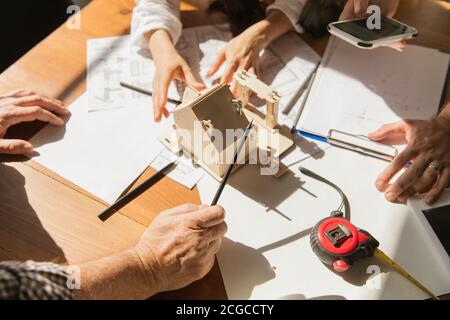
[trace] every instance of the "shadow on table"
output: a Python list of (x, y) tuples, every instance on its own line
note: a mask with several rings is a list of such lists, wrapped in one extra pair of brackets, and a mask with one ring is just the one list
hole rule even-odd
[(229, 179), (229, 185), (238, 190), (246, 196), (252, 199), (265, 207), (267, 212), (273, 211), (285, 219), (291, 221), (295, 218), (284, 213), (278, 208), (281, 203), (297, 190), (300, 189), (307, 193), (312, 197), (316, 197), (315, 195), (303, 187), (304, 183), (291, 171), (286, 172), (280, 179), (270, 175), (261, 175), (259, 171), (261, 168), (257, 165), (246, 165)]
[(25, 179), (23, 175), (14, 168), (0, 163), (0, 224), (2, 227), (2, 236), (0, 242), (0, 259), (4, 259), (45, 261), (49, 261), (59, 263), (65, 263), (66, 259), (64, 253), (47, 232), (29, 202), (25, 188)]
[(274, 270), (262, 253), (255, 249), (238, 242), (235, 242), (225, 237), (219, 257), (221, 268), (229, 270), (235, 270), (234, 274), (229, 272), (226, 274), (227, 278), (223, 281), (229, 284), (230, 288), (239, 288), (237, 292), (228, 293), (233, 296), (233, 299), (249, 299), (255, 287), (268, 281), (274, 279), (276, 275)]

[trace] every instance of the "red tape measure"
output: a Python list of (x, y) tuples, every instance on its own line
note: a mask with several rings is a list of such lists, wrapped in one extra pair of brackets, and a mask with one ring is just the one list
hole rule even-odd
[(379, 245), (378, 241), (366, 231), (355, 227), (351, 222), (344, 218), (342, 212), (334, 212), (331, 217), (325, 218), (315, 225), (310, 234), (310, 243), (314, 252), (324, 264), (331, 267), (338, 272), (346, 272), (354, 262), (360, 259), (373, 256), (375, 250)]

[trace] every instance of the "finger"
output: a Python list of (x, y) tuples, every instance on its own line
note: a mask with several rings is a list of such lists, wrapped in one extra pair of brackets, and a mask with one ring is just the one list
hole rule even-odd
[(209, 250), (212, 255), (214, 255), (220, 250), (222, 243), (222, 239), (217, 239), (209, 244)]
[(160, 101), (160, 92), (159, 85), (160, 81), (159, 80), (159, 76), (155, 76), (155, 79), (153, 83), (153, 93), (152, 97), (153, 109), (154, 120), (155, 122), (159, 122), (161, 120), (161, 116), (160, 115), (162, 111), (161, 112)]
[(399, 0), (392, 0), (391, 2), (390, 0), (390, 5), (387, 12), (386, 11), (386, 16), (390, 17), (391, 19), (394, 16), (398, 8), (399, 4)]
[(191, 70), (187, 64), (185, 65), (183, 65), (182, 68), (184, 76), (186, 83), (193, 87), (198, 91), (205, 89), (205, 85), (198, 80), (193, 74)]
[(199, 274), (198, 279), (201, 279), (209, 273), (213, 267), (215, 263), (215, 252), (216, 254), (218, 250), (217, 247), (221, 248), (220, 247), (220, 243), (216, 244), (214, 244), (214, 247), (211, 247), (211, 251), (207, 251), (204, 258), (202, 260), (201, 266)]
[(413, 185), (414, 182), (423, 174), (425, 170), (428, 166), (430, 162), (429, 160), (423, 157), (418, 157), (413, 163), (410, 168), (405, 170), (405, 171), (392, 185), (387, 188), (385, 192), (385, 196), (388, 201), (394, 201), (406, 190)]
[(235, 72), (238, 66), (238, 65), (237, 61), (233, 60), (234, 61), (230, 61), (227, 65), (223, 75), (222, 74), (221, 81), (223, 83), (230, 83)]
[(29, 122), (37, 120), (50, 123), (57, 126), (60, 126), (64, 124), (63, 120), (54, 114), (44, 109), (39, 106), (32, 106), (28, 107), (15, 107), (11, 110), (7, 116), (7, 121), (8, 127), (22, 122)]
[(400, 52), (403, 52), (405, 49), (407, 44), (406, 41), (398, 41), (400, 42), (396, 42), (386, 45), (386, 46), (394, 49)]
[(215, 241), (222, 238), (226, 233), (228, 229), (227, 225), (224, 221), (222, 223), (206, 229), (204, 231), (205, 242), (208, 243)]
[(430, 168), (426, 168), (424, 172), (415, 183), (414, 182), (413, 188), (416, 194), (417, 193), (422, 194), (429, 191), (436, 182), (439, 176), (435, 169)]
[(194, 213), (194, 218), (196, 226), (202, 228), (208, 228), (219, 224), (223, 222), (225, 217), (225, 213), (223, 208), (220, 206), (209, 206), (209, 207), (201, 209)]
[(239, 65), (237, 69), (239, 70), (244, 69), (242, 70), (248, 71), (252, 65), (251, 57), (249, 56), (247, 56), (239, 62)]
[(16, 98), (33, 95), (37, 94), (33, 91), (25, 89), (18, 89), (4, 95), (1, 95), (0, 98), (5, 98), (9, 97), (10, 98)]
[(390, 164), (382, 172), (377, 178), (375, 184), (376, 188), (381, 192), (384, 192), (389, 182), (399, 171), (405, 167), (408, 162), (416, 156), (417, 152), (408, 146), (405, 150), (398, 154)]
[(31, 95), (17, 98), (14, 102), (15, 105), (23, 107), (38, 106), (49, 111), (62, 115), (68, 115), (70, 112), (65, 107), (63, 103), (55, 99), (40, 95)]
[(205, 207), (203, 206), (205, 205), (200, 205), (188, 203), (187, 203), (177, 207), (169, 209), (165, 211), (164, 210), (164, 214), (171, 215), (177, 215), (184, 214), (192, 212), (195, 212)]
[(249, 68), (249, 72), (251, 72), (255, 74), (259, 79), (260, 75), (260, 60), (261, 59), (257, 58), (252, 61), (252, 66), (253, 67)]
[(450, 180), (450, 168), (446, 168), (442, 170), (436, 183), (429, 192), (425, 195), (424, 200), (429, 206), (437, 201), (444, 190), (449, 184)]
[(211, 77), (213, 75), (218, 71), (225, 61), (226, 60), (225, 51), (223, 50), (221, 50), (219, 54), (214, 61), (210, 70), (208, 71), (207, 76), (207, 77)]
[(403, 121), (393, 123), (385, 124), (375, 131), (368, 134), (369, 139), (370, 139), (374, 141), (381, 141), (389, 138), (393, 138), (395, 136), (404, 135), (406, 128), (406, 123)]
[(407, 189), (402, 193), (402, 194), (398, 196), (397, 200), (395, 202), (401, 203), (405, 204), (406, 203), (408, 198), (416, 194), (418, 194), (417, 193), (414, 188), (415, 187), (411, 187)]
[(367, 9), (369, 4), (369, 0), (354, 0), (354, 13), (355, 17), (360, 17), (364, 16), (367, 12)]
[(345, 5), (339, 18), (339, 20), (348, 20), (353, 18), (354, 16), (354, 0), (348, 0)]
[(170, 85), (172, 80), (173, 80), (173, 76), (169, 73), (165, 73), (161, 78), (159, 82), (159, 107), (157, 115), (157, 121), (160, 121), (163, 113), (167, 114), (168, 112), (166, 108), (168, 91)]
[(33, 151), (33, 146), (28, 142), (23, 140), (7, 139), (0, 139), (0, 154), (31, 154)]

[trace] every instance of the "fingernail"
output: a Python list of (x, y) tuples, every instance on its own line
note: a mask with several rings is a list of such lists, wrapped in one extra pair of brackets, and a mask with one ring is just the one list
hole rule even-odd
[(396, 194), (393, 192), (388, 192), (385, 196), (388, 201), (395, 201), (396, 199)]
[(28, 144), (24, 146), (25, 150), (25, 153), (32, 153), (34, 150), (33, 146), (30, 144)]
[(426, 203), (427, 204), (432, 204), (433, 200), (431, 196), (426, 196), (424, 200)]
[(383, 181), (379, 180), (377, 181), (376, 181), (375, 185), (378, 190), (382, 190), (382, 189), (384, 185)]

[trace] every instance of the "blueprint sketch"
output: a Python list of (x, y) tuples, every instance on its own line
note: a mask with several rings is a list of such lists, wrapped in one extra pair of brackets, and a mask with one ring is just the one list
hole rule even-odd
[(170, 162), (173, 161), (178, 160), (176, 167), (167, 174), (168, 177), (190, 189), (192, 189), (203, 176), (206, 172), (199, 166), (193, 164), (191, 159), (183, 155), (179, 156), (174, 154), (167, 149), (163, 149), (159, 155), (154, 159), (150, 166), (157, 170), (160, 170)]
[[(265, 83), (270, 85), (282, 95), (279, 110), (279, 122), (288, 126), (292, 125), (301, 102), (301, 98), (294, 99), (302, 85), (308, 78), (320, 60), (320, 56), (314, 51), (293, 31), (276, 40), (266, 49), (261, 53), (260, 78)], [(219, 52), (233, 38), (227, 24), (214, 26), (204, 26), (185, 29), (177, 45), (177, 50), (190, 66), (193, 73), (208, 86), (213, 85), (224, 71), (225, 63), (221, 68), (212, 78), (208, 78), (207, 74)], [(289, 102), (293, 105), (287, 116), (281, 112)], [(184, 84), (177, 82), (177, 88), (180, 94), (184, 89)], [(263, 102), (255, 99), (251, 102), (257, 106), (262, 106)]]
[[(137, 86), (151, 90), (154, 71), (154, 66), (148, 50), (139, 50), (131, 45), (129, 36), (120, 36), (107, 38), (92, 39), (88, 41), (88, 103), (90, 111), (139, 106), (151, 106), (151, 98), (121, 87), (119, 81), (124, 81)], [(301, 102), (301, 98), (298, 94), (298, 90), (308, 78), (321, 58), (295, 33), (291, 32), (274, 41), (271, 45), (261, 53), (260, 76), (261, 80), (270, 85), (282, 95), (279, 111), (279, 122), (291, 126)], [(206, 77), (208, 72), (220, 51), (232, 37), (229, 26), (225, 25), (206, 26), (184, 29), (181, 37), (177, 44), (177, 49), (179, 53), (187, 62), (195, 76), (208, 87), (214, 84), (224, 71), (225, 65), (211, 78)], [(185, 84), (176, 80), (169, 89), (169, 97), (178, 99), (183, 95)], [(293, 105), (289, 113), (285, 114), (281, 111), (289, 104)], [(263, 101), (253, 100), (255, 106), (263, 106)]]
[(129, 82), (144, 88), (151, 88), (151, 79), (153, 78), (154, 70), (153, 64), (149, 57), (149, 53), (139, 53), (130, 44), (130, 40), (129, 36), (118, 36), (120, 37), (101, 38), (88, 40), (87, 58), (88, 64), (87, 82), (88, 100), (89, 111), (114, 109), (123, 107), (149, 105), (151, 98), (136, 92), (120, 87), (120, 81)]

